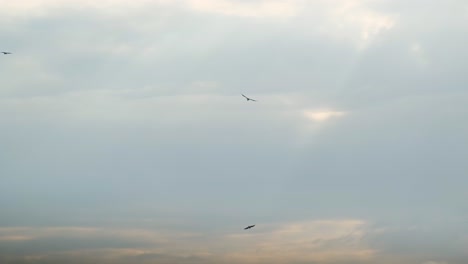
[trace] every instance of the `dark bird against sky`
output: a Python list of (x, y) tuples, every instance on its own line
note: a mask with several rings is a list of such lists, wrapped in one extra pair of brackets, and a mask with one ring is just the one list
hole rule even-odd
[(246, 227), (243, 229), (245, 230), (255, 227), (255, 225), (251, 225)]
[(247, 101), (252, 101), (256, 102), (256, 100), (250, 98), (242, 94), (241, 95), (245, 98), (246, 98)]
[(2, 51), (1, 53), (5, 54), (3, 55), (11, 54), (11, 52)]

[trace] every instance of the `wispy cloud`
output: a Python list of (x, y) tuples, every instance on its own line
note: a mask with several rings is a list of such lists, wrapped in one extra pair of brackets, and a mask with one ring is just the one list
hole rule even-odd
[(255, 262), (260, 260), (270, 263), (285, 263), (291, 260), (301, 262), (322, 262), (339, 263), (346, 260), (366, 260), (372, 258), (374, 250), (368, 247), (362, 239), (368, 230), (365, 222), (358, 220), (328, 220), (326, 221), (317, 221), (290, 223), (282, 225), (266, 227), (268, 231), (262, 231), (261, 228), (259, 233), (229, 236), (230, 240), (248, 247), (235, 254), (229, 254), (237, 257), (240, 262)]
[(376, 36), (384, 31), (392, 29), (395, 25), (397, 21), (397, 16), (393, 14), (387, 14), (381, 11), (376, 10), (370, 7), (374, 1), (366, 0), (354, 0), (352, 1), (338, 1), (339, 3), (331, 12), (330, 21), (334, 21), (335, 30), (330, 32), (335, 32), (339, 36), (343, 36), (349, 38), (354, 41), (359, 49), (365, 49), (373, 41)]
[(264, 0), (248, 1), (216, 0), (188, 0), (188, 5), (195, 10), (205, 12), (226, 15), (250, 17), (287, 17), (294, 16), (300, 8), (299, 1), (289, 0), (280, 0), (266, 1)]
[[(332, 263), (340, 263), (346, 260), (366, 260), (372, 258), (374, 250), (370, 248), (362, 241), (368, 231), (366, 222), (358, 220), (325, 220), (315, 221), (260, 225), (249, 232), (241, 230), (237, 233), (224, 234), (220, 233), (203, 234), (199, 233), (186, 233), (174, 231), (164, 232), (146, 229), (91, 228), (87, 227), (5, 228), (0, 229), (0, 237), (9, 239), (0, 239), (1, 243), (9, 243), (33, 239), (39, 243), (68, 243), (67, 241), (93, 240), (100, 241), (105, 240), (119, 242), (119, 248), (113, 248), (92, 242), (89, 248), (69, 249), (52, 252), (37, 252), (37, 249), (29, 248), (32, 253), (21, 256), (44, 261), (60, 255), (64, 259), (76, 256), (86, 256), (92, 253), (95, 259), (112, 259), (124, 263), (126, 258), (133, 263), (146, 263), (138, 260), (145, 259), (157, 262), (160, 256), (182, 259), (189, 257), (186, 263), (198, 263), (197, 260), (212, 262), (221, 261), (221, 263), (276, 263), (306, 261), (322, 261)], [(139, 247), (132, 246), (136, 242), (144, 243)]]
[(14, 235), (2, 235), (4, 236), (0, 236), (0, 241), (19, 241), (32, 240), (35, 238), (32, 236)]

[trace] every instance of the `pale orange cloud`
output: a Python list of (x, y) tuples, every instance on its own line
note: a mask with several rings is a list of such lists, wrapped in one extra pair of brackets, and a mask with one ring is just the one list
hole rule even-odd
[(338, 262), (345, 259), (358, 261), (371, 259), (375, 251), (362, 241), (367, 232), (367, 223), (360, 220), (343, 220), (329, 220), (296, 222), (280, 224), (267, 224), (259, 225), (248, 232), (240, 232), (224, 234), (210, 233), (212, 234), (188, 233), (173, 231), (159, 231), (148, 229), (91, 228), (87, 227), (7, 228), (0, 229), (0, 241), (12, 243), (19, 240), (34, 239), (39, 242), (60, 238), (77, 240), (82, 239), (106, 239), (110, 241), (131, 242), (139, 241), (144, 242), (144, 246), (115, 248), (108, 247), (37, 253), (28, 257), (45, 260), (52, 255), (65, 257), (93, 256), (98, 259), (113, 259), (117, 261), (123, 258), (136, 257), (151, 258), (152, 255), (162, 255), (174, 258), (188, 258), (193, 257), (219, 263), (284, 263), (298, 261), (315, 261)]

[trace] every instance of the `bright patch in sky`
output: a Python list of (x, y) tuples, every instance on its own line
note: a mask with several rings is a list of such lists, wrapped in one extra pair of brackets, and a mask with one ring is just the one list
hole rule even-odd
[(307, 118), (311, 120), (320, 122), (328, 120), (331, 118), (341, 117), (345, 115), (346, 113), (347, 112), (333, 111), (305, 111), (304, 114)]

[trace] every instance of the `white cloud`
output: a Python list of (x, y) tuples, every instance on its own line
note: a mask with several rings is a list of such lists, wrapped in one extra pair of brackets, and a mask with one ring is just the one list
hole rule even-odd
[(335, 5), (330, 8), (330, 12), (327, 20), (329, 24), (329, 28), (326, 29), (328, 33), (337, 37), (349, 39), (354, 42), (359, 49), (364, 49), (372, 42), (374, 38), (382, 32), (393, 28), (397, 21), (397, 16), (381, 12), (370, 7), (371, 3), (376, 2), (371, 0), (338, 0), (332, 1)]
[[(122, 26), (144, 34), (150, 34), (161, 27), (166, 26), (158, 15), (158, 19), (151, 18), (149, 10), (154, 10), (165, 15), (175, 14), (182, 9), (192, 13), (211, 14), (229, 17), (260, 18), (275, 22), (285, 22), (291, 26), (290, 30), (299, 30), (301, 35), (318, 35), (325, 36), (350, 43), (360, 50), (366, 49), (380, 34), (393, 28), (398, 20), (398, 15), (384, 12), (373, 7), (375, 0), (319, 0), (315, 1), (293, 0), (265, 0), (245, 1), (223, 0), (169, 0), (149, 1), (145, 0), (135, 1), (120, 0), (112, 1), (86, 1), (32, 0), (10, 1), (3, 5), (0, 18), (9, 23), (16, 20), (29, 19), (36, 16), (45, 17), (51, 13), (61, 14), (68, 9), (77, 10), (92, 10), (102, 15), (110, 15), (126, 21)], [(87, 48), (83, 48), (116, 55), (129, 54), (149, 54), (153, 55), (162, 47), (166, 47), (164, 40), (159, 38), (157, 42), (151, 41), (151, 45), (145, 45), (133, 47), (125, 43), (113, 43), (104, 47), (98, 43)], [(77, 40), (75, 45), (79, 48), (83, 40)], [(3, 22), (5, 29), (12, 28)], [(171, 41), (169, 48), (173, 45)], [(189, 46), (193, 49), (194, 45)]]
[(282, 0), (274, 0), (270, 1), (262, 0), (241, 2), (229, 0), (136, 0), (132, 1), (124, 0), (109, 0), (95, 1), (87, 0), (77, 1), (73, 0), (69, 1), (53, 0), (26, 0), (22, 1), (9, 1), (2, 4), (2, 10), (7, 10), (11, 13), (32, 12), (38, 14), (44, 14), (44, 11), (67, 7), (76, 8), (84, 8), (99, 9), (108, 12), (122, 11), (131, 8), (147, 8), (151, 6), (169, 6), (181, 8), (188, 8), (198, 12), (203, 12), (234, 16), (257, 17), (287, 17), (295, 15), (298, 10), (298, 1)]
[(276, 0), (268, 0), (239, 2), (230, 0), (188, 0), (187, 3), (193, 10), (211, 13), (215, 13), (225, 15), (252, 17), (287, 17), (294, 16), (298, 10), (298, 1)]
[(5, 9), (14, 10), (32, 10), (53, 8), (60, 7), (87, 7), (98, 8), (121, 7), (128, 7), (143, 6), (151, 3), (162, 4), (169, 3), (175, 1), (167, 0), (137, 0), (133, 1), (125, 0), (103, 0), (99, 1), (85, 0), (71, 0), (67, 1), (59, 0), (24, 0), (22, 1), (8, 1), (1, 4)]

